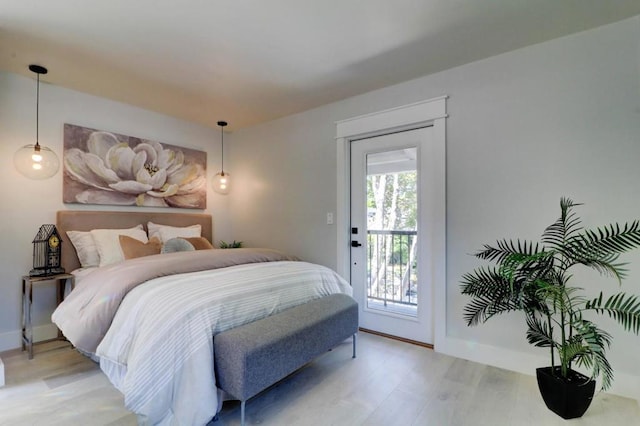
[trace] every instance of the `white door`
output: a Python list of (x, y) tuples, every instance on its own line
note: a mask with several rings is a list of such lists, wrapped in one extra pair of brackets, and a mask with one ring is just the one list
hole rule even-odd
[(433, 202), (430, 187), (430, 170), (441, 170), (436, 155), (430, 155), (432, 132), (432, 127), (425, 127), (351, 142), (351, 283), (360, 307), (360, 327), (387, 334), (428, 344), (433, 343), (433, 297), (429, 257), (430, 253), (429, 230), (436, 226), (435, 221), (430, 214), (429, 202)]

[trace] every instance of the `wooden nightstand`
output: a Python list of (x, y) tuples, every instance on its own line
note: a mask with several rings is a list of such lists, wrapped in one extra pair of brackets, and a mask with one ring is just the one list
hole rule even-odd
[[(33, 359), (33, 334), (31, 314), (31, 310), (33, 298), (33, 286), (54, 281), (57, 286), (57, 306), (63, 301), (64, 295), (66, 280), (70, 279), (72, 289), (76, 281), (73, 274), (60, 274), (48, 276), (36, 276), (32, 277), (27, 275), (22, 277), (22, 350), (28, 349), (29, 359)], [(62, 333), (58, 329), (58, 338), (63, 338)]]

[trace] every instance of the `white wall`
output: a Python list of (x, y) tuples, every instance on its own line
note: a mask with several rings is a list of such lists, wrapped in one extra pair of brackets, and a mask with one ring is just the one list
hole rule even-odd
[[(49, 180), (31, 181), (20, 175), (13, 166), (13, 154), (21, 146), (35, 143), (35, 80), (0, 71), (0, 174), (3, 184), (3, 199), (0, 205), (0, 304), (0, 351), (20, 347), (21, 295), (20, 277), (28, 273), (32, 266), (32, 240), (42, 223), (55, 223), (55, 211), (65, 209), (114, 210), (132, 210), (128, 208), (69, 205), (62, 204), (62, 171)], [(62, 161), (63, 123), (69, 123), (151, 139), (161, 142), (207, 151), (209, 177), (219, 168), (220, 138), (219, 130), (197, 125), (123, 104), (47, 84), (41, 80), (40, 95), (40, 143), (53, 149)], [(35, 289), (33, 318), (38, 338), (55, 337), (55, 328), (50, 326), (50, 316), (55, 304), (54, 284)], [(214, 237), (218, 239), (229, 238), (229, 217), (227, 213), (228, 198), (215, 194), (208, 188), (206, 212), (214, 215)]]
[[(547, 364), (547, 352), (527, 346), (524, 335), (525, 325), (518, 314), (504, 316), (480, 327), (468, 328), (462, 320), (462, 310), (467, 300), (458, 293), (461, 275), (481, 264), (469, 254), (501, 237), (537, 239), (544, 228), (558, 217), (561, 195), (587, 204), (578, 210), (587, 227), (640, 218), (640, 92), (640, 17), (508, 53), (355, 97), (234, 133), (233, 170), (236, 179), (232, 201), (234, 238), (256, 245), (270, 245), (335, 268), (336, 228), (326, 224), (326, 213), (336, 210), (336, 166), (335, 121), (449, 94), (447, 129), (447, 313), (446, 328), (447, 338), (437, 350), (532, 374), (535, 367)], [(640, 351), (640, 337), (626, 333), (606, 318), (601, 324), (615, 336), (610, 356), (617, 378), (612, 391), (640, 399), (640, 376), (635, 358)], [(631, 269), (623, 289), (640, 295), (640, 252), (626, 257)], [(582, 274), (575, 278), (593, 295), (595, 289), (617, 292), (616, 282)]]

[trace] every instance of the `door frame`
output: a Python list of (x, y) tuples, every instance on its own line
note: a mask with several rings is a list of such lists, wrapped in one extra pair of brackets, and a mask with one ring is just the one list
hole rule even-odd
[(436, 154), (440, 158), (441, 170), (434, 171), (433, 199), (442, 202), (429, 205), (429, 214), (439, 226), (432, 230), (431, 239), (432, 243), (426, 248), (431, 255), (429, 267), (431, 272), (432, 292), (431, 296), (433, 313), (433, 328), (432, 332), (434, 348), (443, 343), (446, 336), (446, 184), (446, 103), (447, 95), (432, 99), (343, 120), (336, 122), (337, 161), (337, 207), (336, 214), (337, 248), (337, 272), (346, 279), (350, 280), (351, 251), (350, 246), (351, 237), (350, 230), (350, 141), (433, 125), (433, 141)]

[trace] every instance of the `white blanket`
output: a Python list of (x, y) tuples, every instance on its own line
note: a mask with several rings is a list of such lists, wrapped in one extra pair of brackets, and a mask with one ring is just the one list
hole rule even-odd
[(154, 255), (132, 259), (97, 268), (76, 281), (76, 287), (56, 309), (52, 315), (52, 320), (62, 331), (64, 335), (79, 350), (92, 356), (108, 330), (123, 298), (135, 287), (154, 278), (166, 276), (220, 268), (244, 264), (275, 261), (297, 260), (274, 250), (254, 248), (248, 249), (220, 250), (212, 249)]
[(185, 425), (204, 425), (217, 413), (219, 397), (214, 376), (212, 336), (220, 332), (270, 315), (302, 303), (334, 293), (351, 294), (351, 286), (332, 270), (306, 262), (283, 262), (258, 263), (156, 278), (131, 290), (122, 302), (106, 335), (96, 350), (101, 367), (112, 382), (125, 395), (125, 407), (138, 414), (140, 424)]

